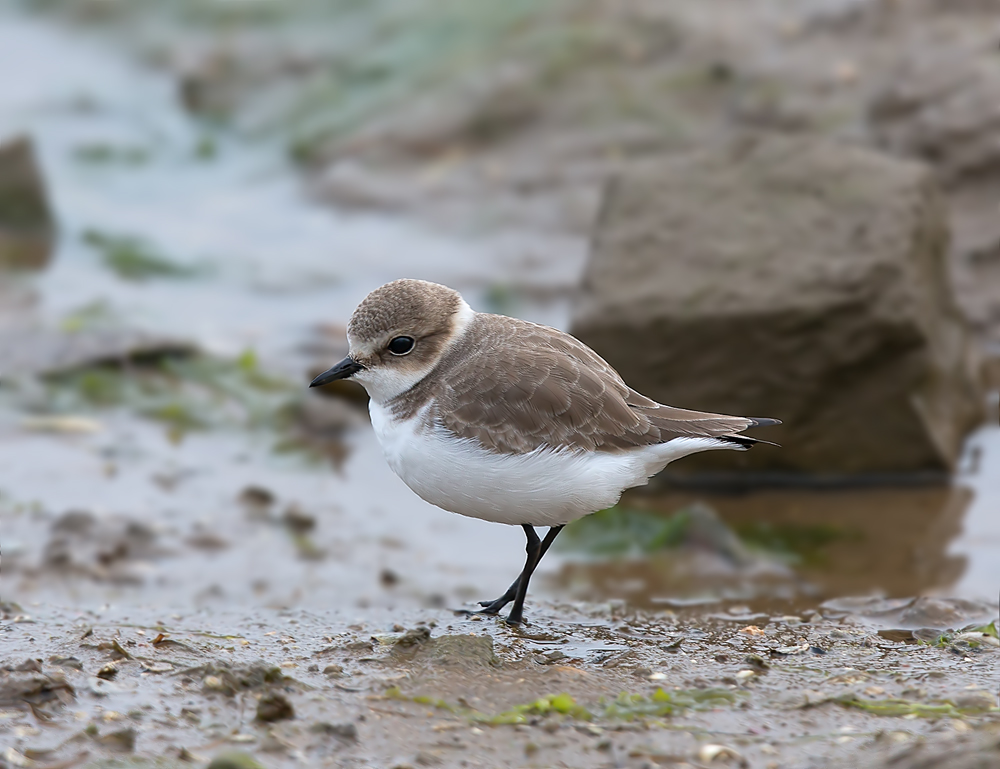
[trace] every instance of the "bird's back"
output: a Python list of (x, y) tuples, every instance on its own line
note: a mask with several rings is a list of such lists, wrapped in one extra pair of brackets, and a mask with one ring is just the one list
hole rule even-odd
[[(772, 421), (699, 412), (664, 406), (632, 390), (606, 361), (579, 340), (555, 329), (504, 316), (478, 313), (427, 378), (388, 405), (395, 414), (404, 418), (423, 410), (423, 418), (460, 438), (474, 440), (488, 450), (502, 454), (526, 454), (540, 448), (576, 451), (620, 452), (686, 437), (726, 439), (751, 426)], [(740, 443), (754, 440), (740, 436)]]

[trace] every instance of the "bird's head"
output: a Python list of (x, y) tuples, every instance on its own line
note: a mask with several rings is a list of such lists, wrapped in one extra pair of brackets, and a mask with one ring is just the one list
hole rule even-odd
[(336, 380), (350, 378), (362, 384), (376, 403), (383, 403), (407, 391), (433, 370), (449, 346), (462, 332), (475, 313), (457, 292), (445, 286), (421, 280), (401, 279), (386, 284), (368, 294), (351, 315), (347, 330), (349, 355), (312, 381), (311, 387), (324, 385)]

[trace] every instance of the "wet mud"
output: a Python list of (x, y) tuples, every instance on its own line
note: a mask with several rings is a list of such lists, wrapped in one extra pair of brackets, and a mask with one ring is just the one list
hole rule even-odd
[(495, 619), (460, 618), (438, 610), (215, 610), (172, 613), (142, 606), (83, 611), (5, 606), (4, 647), (14, 652), (0, 670), (0, 709), (8, 766), (145, 766), (144, 756), (168, 766), (203, 764), (238, 751), (267, 766), (706, 766), (857, 766), (863, 757), (920, 750), (977, 736), (995, 742), (1000, 716), (996, 701), (997, 644), (995, 623), (962, 633), (944, 630), (995, 615), (992, 607), (968, 601), (866, 601), (833, 603), (799, 616), (770, 616), (732, 605), (708, 617), (702, 612), (633, 610), (622, 605), (534, 604), (530, 624), (517, 630)]

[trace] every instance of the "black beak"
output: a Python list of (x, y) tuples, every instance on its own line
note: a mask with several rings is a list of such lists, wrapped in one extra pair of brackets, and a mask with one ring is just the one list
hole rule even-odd
[(348, 356), (336, 364), (331, 368), (318, 376), (311, 382), (310, 387), (315, 387), (325, 385), (337, 380), (348, 378), (365, 367), (356, 362)]

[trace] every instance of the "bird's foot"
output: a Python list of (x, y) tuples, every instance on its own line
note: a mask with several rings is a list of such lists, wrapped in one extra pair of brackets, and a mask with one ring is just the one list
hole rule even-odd
[[(479, 610), (463, 609), (453, 609), (454, 614), (467, 617), (482, 616), (498, 616), (501, 608), (496, 608), (488, 605), (484, 608)], [(531, 624), (522, 616), (509, 616), (499, 618), (503, 623), (513, 627), (520, 627)]]
[(476, 613), (488, 615), (496, 615), (512, 600), (505, 597), (501, 597), (492, 601), (482, 601), (478, 603), (483, 608)]
[(495, 616), (510, 602), (510, 598), (505, 600), (503, 597), (490, 601), (482, 601), (478, 603), (483, 608), (478, 610), (462, 609), (455, 610), (455, 614), (460, 614), (466, 616)]
[(512, 611), (506, 618), (502, 618), (505, 624), (515, 627), (520, 627), (523, 625), (528, 624), (524, 618), (522, 613)]

